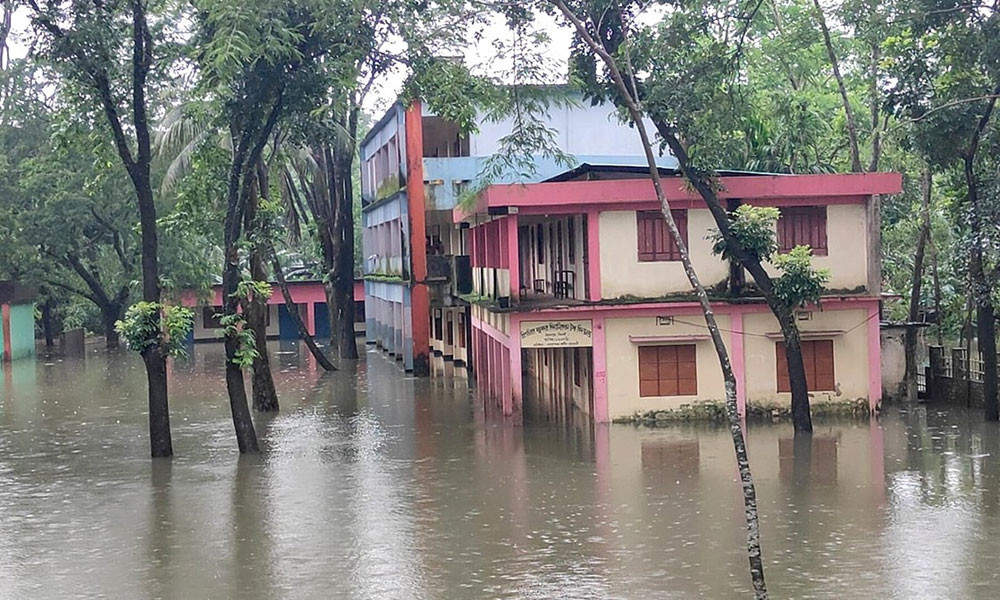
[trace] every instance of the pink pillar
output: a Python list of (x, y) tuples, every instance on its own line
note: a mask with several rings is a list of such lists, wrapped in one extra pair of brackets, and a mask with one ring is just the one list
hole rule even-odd
[(587, 251), (588, 261), (587, 270), (589, 283), (588, 294), (588, 299), (592, 301), (598, 301), (602, 299), (601, 286), (600, 251), (599, 228), (599, 212), (595, 210), (587, 212)]
[(0, 311), (2, 311), (3, 349), (3, 361), (12, 361), (11, 323), (10, 318), (10, 305), (5, 303)]
[(592, 339), (594, 414), (594, 421), (600, 423), (609, 421), (608, 392), (607, 388), (605, 318), (601, 316), (595, 316), (592, 320)]
[(869, 399), (870, 409), (873, 413), (879, 407), (882, 392), (881, 385), (880, 327), (879, 318), (879, 309), (877, 301), (873, 301), (869, 307), (867, 327), (868, 334), (869, 384)]
[(316, 332), (315, 325), (315, 304), (312, 302), (306, 302), (306, 326), (307, 330), (310, 335), (315, 336)]
[(737, 402), (740, 415), (745, 417), (746, 411), (746, 382), (743, 327), (743, 313), (737, 308), (730, 316), (730, 354), (731, 364), (737, 383)]
[(513, 301), (518, 299), (520, 286), (518, 232), (517, 219), (517, 215), (509, 215), (506, 219), (508, 262), (510, 285), (509, 295)]

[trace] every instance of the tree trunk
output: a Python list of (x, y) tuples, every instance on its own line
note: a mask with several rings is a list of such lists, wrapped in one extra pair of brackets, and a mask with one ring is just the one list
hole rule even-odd
[[(328, 168), (332, 169), (328, 182), (334, 216), (332, 225), (331, 246), (332, 269), (329, 273), (329, 283), (325, 286), (330, 317), (330, 348), (342, 359), (357, 359), (358, 355), (354, 325), (354, 236), (353, 187), (350, 169), (353, 162), (354, 146), (353, 142), (337, 144), (333, 156), (328, 156)], [(351, 116), (349, 126), (356, 130), (356, 116)]]
[[(768, 596), (764, 575), (759, 535), (759, 523), (755, 487), (749, 464), (737, 399), (737, 383), (709, 299), (692, 265), (688, 251), (679, 233), (668, 202), (663, 192), (662, 185), (651, 142), (645, 127), (642, 109), (632, 94), (632, 89), (626, 84), (615, 59), (594, 39), (585, 23), (573, 13), (563, 0), (551, 1), (574, 26), (578, 34), (606, 65), (634, 124), (640, 136), (655, 192), (666, 223), (679, 249), (685, 273), (697, 296), (719, 360), (725, 383), (727, 415), (742, 486), (747, 527), (747, 550), (754, 595), (757, 600), (765, 600)], [(632, 81), (635, 76), (629, 71)]]
[(745, 251), (731, 232), (728, 213), (722, 205), (711, 184), (692, 165), (687, 151), (675, 134), (661, 119), (652, 118), (653, 122), (677, 161), (682, 172), (702, 198), (713, 217), (720, 233), (727, 244), (727, 252), (737, 260), (751, 275), (759, 291), (763, 295), (783, 334), (788, 369), (794, 430), (798, 432), (812, 432), (807, 383), (801, 349), (801, 342), (793, 307), (787, 305), (775, 295), (773, 283), (758, 257)]
[(150, 435), (151, 455), (155, 457), (167, 457), (172, 456), (172, 443), (170, 434), (169, 411), (167, 392), (166, 358), (159, 352), (159, 347), (154, 345), (148, 348), (141, 353), (146, 369), (148, 390), (149, 431)]
[(52, 319), (51, 314), (51, 299), (46, 299), (41, 308), (41, 314), (42, 326), (46, 348), (53, 348), (53, 336), (54, 336)]
[[(240, 278), (239, 256), (237, 243), (240, 238), (245, 196), (243, 189), (247, 184), (246, 179), (250, 174), (244, 173), (248, 140), (246, 136), (242, 136), (235, 149), (229, 177), (227, 193), (227, 209), (224, 226), (224, 242), (225, 262), (223, 270), (222, 293), (224, 301), (224, 315), (231, 317), (237, 314), (239, 301), (235, 296)], [(239, 337), (226, 334), (224, 343), (226, 356), (225, 377), (233, 422), (239, 450), (241, 454), (259, 452), (259, 447), (248, 405), (244, 379), (241, 366), (235, 362), (240, 346)]]
[(102, 309), (102, 317), (107, 349), (115, 349), (119, 348), (119, 335), (115, 325), (117, 321), (121, 318), (122, 309), (121, 305), (112, 304)]
[(978, 347), (983, 365), (983, 385), (985, 418), (989, 421), (1000, 421), (1000, 407), (997, 396), (998, 370), (995, 333), (995, 312), (992, 305), (991, 288), (984, 269), (982, 221), (981, 207), (979, 206), (978, 187), (974, 167), (975, 154), (974, 147), (964, 158), (964, 166), (971, 216), (971, 231), (973, 240), (970, 261), (970, 276), (976, 310)]
[(295, 323), (300, 337), (305, 343), (310, 352), (324, 370), (335, 372), (336, 368), (318, 347), (313, 336), (309, 332), (302, 320), (297, 307), (294, 303), (278, 257), (272, 245), (268, 247), (275, 276), (284, 299), (286, 308)]
[[(244, 304), (247, 324), (254, 333), (257, 356), (253, 361), (252, 374), (252, 392), (254, 409), (263, 412), (275, 412), (279, 410), (278, 398), (270, 367), (267, 343), (267, 313), (269, 309), (266, 299), (255, 295)], [(262, 167), (258, 161), (257, 169), (259, 185), (252, 186), (251, 196), (247, 198), (246, 221), (247, 231), (254, 231), (257, 226), (256, 219), (259, 202), (257, 191), (265, 191), (267, 183), (262, 174)], [(255, 240), (249, 258), (251, 276), (255, 281), (268, 282), (264, 251), (259, 240)]]
[(786, 308), (777, 317), (783, 334), (791, 398), (791, 407), (793, 427), (796, 434), (812, 432), (811, 415), (807, 381), (802, 354), (800, 334), (795, 319), (795, 315), (793, 310)]
[(914, 268), (911, 281), (911, 290), (908, 317), (908, 322), (905, 332), (904, 344), (906, 397), (908, 402), (915, 402), (917, 398), (917, 330), (914, 324), (918, 320), (923, 276), (925, 250), (930, 228), (929, 215), (929, 204), (931, 192), (931, 173), (929, 167), (925, 165), (921, 175), (922, 207), (922, 222), (914, 259)]
[[(157, 342), (142, 353), (147, 372), (150, 435), (151, 453), (152, 457), (168, 457), (173, 455), (169, 420), (168, 387), (166, 372), (166, 358)], [(141, 173), (133, 177), (138, 194), (139, 203), (141, 238), (141, 253), (143, 292), (143, 301), (160, 304), (161, 296), (158, 268), (158, 246), (156, 216), (156, 210), (149, 175), (149, 164), (147, 160)]]

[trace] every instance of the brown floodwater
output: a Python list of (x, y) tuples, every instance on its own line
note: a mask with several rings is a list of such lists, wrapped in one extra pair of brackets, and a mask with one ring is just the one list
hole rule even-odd
[[(137, 356), (90, 351), (85, 358), (18, 362), (4, 371), (0, 406), (0, 599), (95, 598), (245, 599), (732, 598), (749, 596), (741, 497), (727, 430), (691, 425), (656, 429), (535, 423), (518, 426), (488, 418), (462, 378), (412, 379), (375, 352), (335, 374), (323, 375), (298, 345), (274, 345), (272, 355), (282, 406), (280, 415), (255, 417), (264, 453), (243, 459), (237, 453), (224, 390), (221, 348), (198, 344), (189, 360), (173, 364), (170, 375), (174, 460), (147, 459), (144, 372)], [(818, 423), (813, 439), (795, 442), (788, 425), (750, 426), (748, 444), (759, 493), (766, 575), (773, 598), (996, 598), (1000, 576), (1000, 429), (961, 409), (890, 408), (878, 422)]]

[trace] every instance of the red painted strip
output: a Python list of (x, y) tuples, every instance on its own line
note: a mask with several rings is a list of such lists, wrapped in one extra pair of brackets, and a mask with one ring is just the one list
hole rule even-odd
[(11, 328), (10, 313), (10, 304), (2, 304), (2, 317), (3, 339), (3, 360), (8, 362), (12, 360)]
[(422, 375), (429, 366), (429, 317), (429, 293), (427, 285), (423, 283), (427, 276), (425, 204), (423, 177), (423, 158), (421, 102), (416, 99), (405, 112), (406, 160), (407, 173), (406, 180), (410, 236), (411, 278), (415, 283), (411, 291), (411, 331), (415, 372)]

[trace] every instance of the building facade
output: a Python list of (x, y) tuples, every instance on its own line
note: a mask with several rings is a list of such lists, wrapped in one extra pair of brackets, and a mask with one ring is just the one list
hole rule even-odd
[[(702, 313), (685, 276), (678, 251), (660, 214), (651, 181), (613, 169), (581, 169), (550, 182), (526, 185), (496, 185), (483, 191), (474, 210), (455, 209), (454, 220), (470, 226), (473, 279), (471, 333), (477, 382), (508, 414), (524, 410), (557, 411), (573, 408), (601, 421), (624, 419), (639, 413), (674, 410), (701, 400), (725, 400), (724, 382)], [(815, 266), (830, 269), (830, 283), (820, 303), (797, 312), (812, 402), (866, 400), (874, 410), (880, 401), (878, 212), (872, 197), (901, 191), (899, 174), (804, 175), (729, 174), (720, 178), (721, 198), (781, 209), (776, 231), (781, 252), (800, 244), (813, 247)], [(736, 373), (738, 405), (786, 406), (791, 401), (779, 325), (762, 299), (749, 296), (729, 299), (724, 292), (734, 268), (713, 253), (709, 236), (715, 222), (701, 200), (690, 193), (680, 177), (666, 177), (665, 191), (699, 277), (714, 298), (712, 304)]]
[(0, 281), (0, 338), (2, 338), (2, 362), (9, 362), (20, 359), (35, 356), (35, 322), (34, 305), (37, 289), (33, 286), (23, 284), (13, 281)]
[[(465, 135), (456, 125), (431, 113), (419, 100), (407, 107), (397, 104), (390, 108), (360, 143), (363, 241), (367, 340), (398, 359), (405, 371), (428, 375), (431, 356), (439, 356), (462, 364), (468, 362), (469, 304), (460, 298), (468, 291), (469, 246), (464, 224), (454, 222), (452, 212), (463, 193), (476, 183), (485, 162), (500, 149), (504, 136), (511, 134), (511, 121), (481, 118), (477, 132)], [(498, 181), (538, 182), (589, 161), (604, 164), (628, 164), (643, 160), (642, 148), (634, 132), (620, 124), (613, 106), (589, 103), (578, 97), (576, 101), (554, 103), (545, 117), (545, 126), (556, 133), (556, 143), (571, 157), (572, 165), (558, 164), (554, 160), (537, 159), (534, 174), (511, 174)], [(664, 166), (674, 166), (670, 156), (661, 159)]]
[[(308, 332), (317, 339), (318, 343), (326, 343), (330, 336), (330, 318), (324, 284), (319, 281), (291, 281), (288, 285), (293, 302)], [(190, 337), (192, 341), (221, 341), (224, 334), (220, 319), (223, 310), (222, 285), (215, 285), (207, 298), (200, 298), (193, 290), (182, 293), (180, 299), (182, 304), (194, 310), (194, 322)], [(266, 315), (266, 332), (269, 339), (296, 340), (300, 338), (295, 321), (285, 304), (283, 296), (275, 282), (272, 286), (272, 293), (268, 300), (268, 311)], [(355, 330), (358, 335), (364, 333), (365, 313), (363, 282), (357, 280), (354, 285), (355, 315)]]
[[(426, 375), (435, 356), (471, 367), (479, 388), (503, 413), (580, 411), (595, 421), (608, 421), (646, 412), (676, 409), (696, 401), (725, 399), (723, 381), (704, 320), (658, 207), (636, 133), (618, 122), (613, 109), (604, 105), (554, 108), (547, 120), (575, 164), (566, 166), (539, 159), (533, 179), (494, 184), (477, 193), (473, 208), (458, 207), (458, 199), (474, 185), (484, 163), (510, 131), (510, 123), (482, 122), (478, 133), (466, 135), (416, 102), (405, 108), (396, 104), (375, 126), (360, 145), (367, 341), (395, 357), (407, 371)], [(898, 174), (792, 176), (728, 172), (721, 175), (722, 199), (778, 207), (782, 213), (776, 232), (783, 251), (802, 243), (814, 248), (814, 264), (830, 269), (831, 279), (821, 302), (798, 313), (813, 402), (866, 400), (873, 408), (880, 402), (878, 218), (876, 196), (901, 191)], [(708, 237), (715, 223), (701, 200), (688, 192), (668, 155), (661, 160), (669, 200), (702, 283), (713, 292), (713, 309), (724, 333), (738, 381), (738, 405), (787, 405), (789, 396), (780, 331), (766, 304), (752, 297), (727, 298), (725, 288), (736, 269), (712, 253)]]

